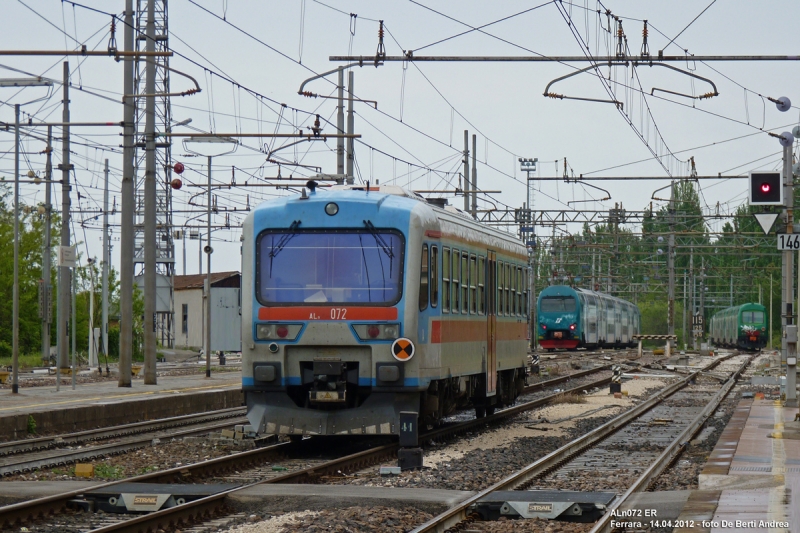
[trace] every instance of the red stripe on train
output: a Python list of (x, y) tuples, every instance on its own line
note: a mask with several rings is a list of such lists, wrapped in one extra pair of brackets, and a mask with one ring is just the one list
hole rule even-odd
[(319, 306), (312, 307), (302, 306), (296, 307), (261, 307), (258, 311), (258, 320), (279, 320), (283, 321), (290, 320), (321, 320), (325, 321), (336, 320), (372, 320), (376, 321), (391, 320), (398, 320), (398, 310), (394, 307), (353, 307)]

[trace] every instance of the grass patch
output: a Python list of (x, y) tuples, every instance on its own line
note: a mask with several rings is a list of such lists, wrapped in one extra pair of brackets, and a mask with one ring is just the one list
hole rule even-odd
[(158, 466), (151, 466), (153, 465), (149, 466), (143, 467), (137, 470), (137, 475), (141, 475), (149, 473), (158, 470)]
[(114, 466), (103, 463), (98, 463), (100, 464), (95, 465), (94, 474), (95, 472), (95, 477), (107, 479), (120, 479), (125, 477), (124, 468), (119, 466)]
[(27, 425), (27, 433), (30, 434), (36, 434), (36, 423), (34, 417), (31, 415), (28, 416)]
[(550, 404), (554, 405), (563, 404), (584, 404), (588, 402), (585, 396), (571, 393), (561, 393), (550, 400)]

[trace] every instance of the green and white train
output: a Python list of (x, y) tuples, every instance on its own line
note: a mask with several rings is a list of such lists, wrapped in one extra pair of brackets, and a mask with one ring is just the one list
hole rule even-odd
[(766, 309), (763, 305), (752, 303), (746, 303), (741, 305), (728, 308), (714, 314), (709, 323), (709, 341), (718, 346), (756, 351), (766, 347), (768, 335), (768, 317)]

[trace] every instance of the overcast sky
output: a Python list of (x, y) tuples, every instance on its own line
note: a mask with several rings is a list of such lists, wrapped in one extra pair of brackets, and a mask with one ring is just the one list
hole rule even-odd
[[(591, 182), (607, 190), (612, 199), (600, 202), (605, 193), (584, 185), (559, 181), (533, 182), (534, 209), (606, 210), (620, 201), (630, 211), (647, 207), (655, 190), (689, 173), (689, 157), (695, 157), (698, 175), (741, 175), (755, 169), (780, 169), (781, 146), (763, 131), (788, 132), (800, 120), (797, 106), (782, 114), (765, 98), (785, 96), (800, 105), (800, 64), (784, 61), (672, 62), (683, 73), (660, 67), (601, 66), (553, 85), (550, 90), (565, 96), (622, 102), (621, 108), (611, 103), (545, 98), (542, 94), (549, 82), (589, 63), (388, 62), (377, 69), (371, 61), (378, 47), (378, 20), (384, 20), (386, 54), (497, 56), (605, 56), (616, 51), (614, 16), (621, 17), (629, 56), (641, 53), (643, 20), (649, 21), (649, 53), (742, 56), (800, 54), (795, 30), (800, 4), (790, 1), (658, 1), (492, 2), (173, 0), (169, 2), (170, 66), (195, 78), (203, 92), (171, 100), (173, 121), (193, 120), (175, 131), (294, 133), (310, 127), (319, 112), (325, 133), (335, 132), (335, 100), (298, 96), (302, 81), (338, 66), (329, 55), (366, 55), (365, 67), (355, 67), (355, 95), (378, 104), (356, 103), (356, 132), (363, 136), (356, 145), (357, 179), (399, 184), (412, 189), (456, 189), (465, 129), (477, 135), (478, 180), (480, 189), (503, 191), (480, 197), (479, 208), (521, 208), (526, 192), (518, 157), (539, 158), (538, 177), (562, 176), (566, 157), (569, 176), (661, 176), (663, 181)], [(112, 13), (122, 14), (124, 1), (4, 0), (0, 49), (59, 50), (81, 48), (106, 50)], [(100, 220), (89, 220), (102, 205), (102, 160), (111, 160), (111, 196), (119, 207), (121, 129), (111, 128), (73, 128), (72, 158), (78, 183), (73, 189), (73, 206), (82, 208), (73, 225), (84, 255), (101, 256)], [(107, 57), (70, 58), (72, 121), (122, 121), (122, 65)], [(212, 179), (219, 183), (258, 181), (278, 175), (278, 167), (266, 161), (266, 154), (290, 141), (245, 139), (233, 154), (214, 158)], [(212, 270), (238, 270), (240, 209), (283, 192), (253, 188), (219, 192), (218, 206), (238, 209), (228, 217), (233, 229), (216, 231)], [(204, 198), (190, 199), (206, 179), (206, 159), (189, 153), (204, 147), (174, 142), (172, 158), (185, 164), (184, 187), (174, 195), (174, 225), (204, 224)], [(61, 121), (61, 87), (46, 88), (0, 88), (0, 121), (13, 122), (13, 103), (23, 103), (23, 121)], [(336, 173), (335, 141), (304, 143), (273, 152), (282, 161), (281, 176), (309, 176), (316, 172), (290, 163), (321, 167), (325, 173)], [(60, 81), (63, 57), (0, 56), (0, 79), (43, 75)], [(746, 180), (701, 181), (701, 200), (709, 210), (729, 212), (745, 201)], [(42, 128), (23, 140), (22, 172), (44, 170)], [(13, 179), (13, 131), (0, 132), (0, 175)], [(305, 89), (326, 96), (335, 95), (335, 77), (311, 82)], [(23, 202), (33, 205), (44, 200), (42, 186), (23, 185)], [(198, 242), (188, 244), (188, 274), (197, 273)], [(172, 73), (172, 91), (185, 91), (195, 85), (188, 79)], [(119, 266), (118, 227), (114, 227), (113, 265)], [(176, 244), (177, 273), (183, 273), (181, 243)], [(712, 82), (720, 94), (707, 100), (690, 98), (713, 91)], [(123, 47), (122, 26), (117, 25), (117, 47)], [(60, 208), (60, 189), (54, 191), (55, 208)], [(463, 200), (450, 194), (451, 202), (461, 207)], [(60, 160), (61, 142), (56, 144), (56, 165)], [(226, 216), (219, 215), (213, 224), (225, 224)]]

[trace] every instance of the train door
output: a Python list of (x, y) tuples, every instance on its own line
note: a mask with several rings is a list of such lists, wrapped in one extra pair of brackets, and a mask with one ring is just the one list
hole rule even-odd
[(496, 252), (492, 251), (487, 251), (487, 286), (486, 297), (488, 301), (487, 310), (487, 344), (486, 357), (487, 372), (486, 395), (491, 396), (495, 395), (496, 391), (496, 370), (497, 366), (496, 357), (497, 331), (497, 269)]

